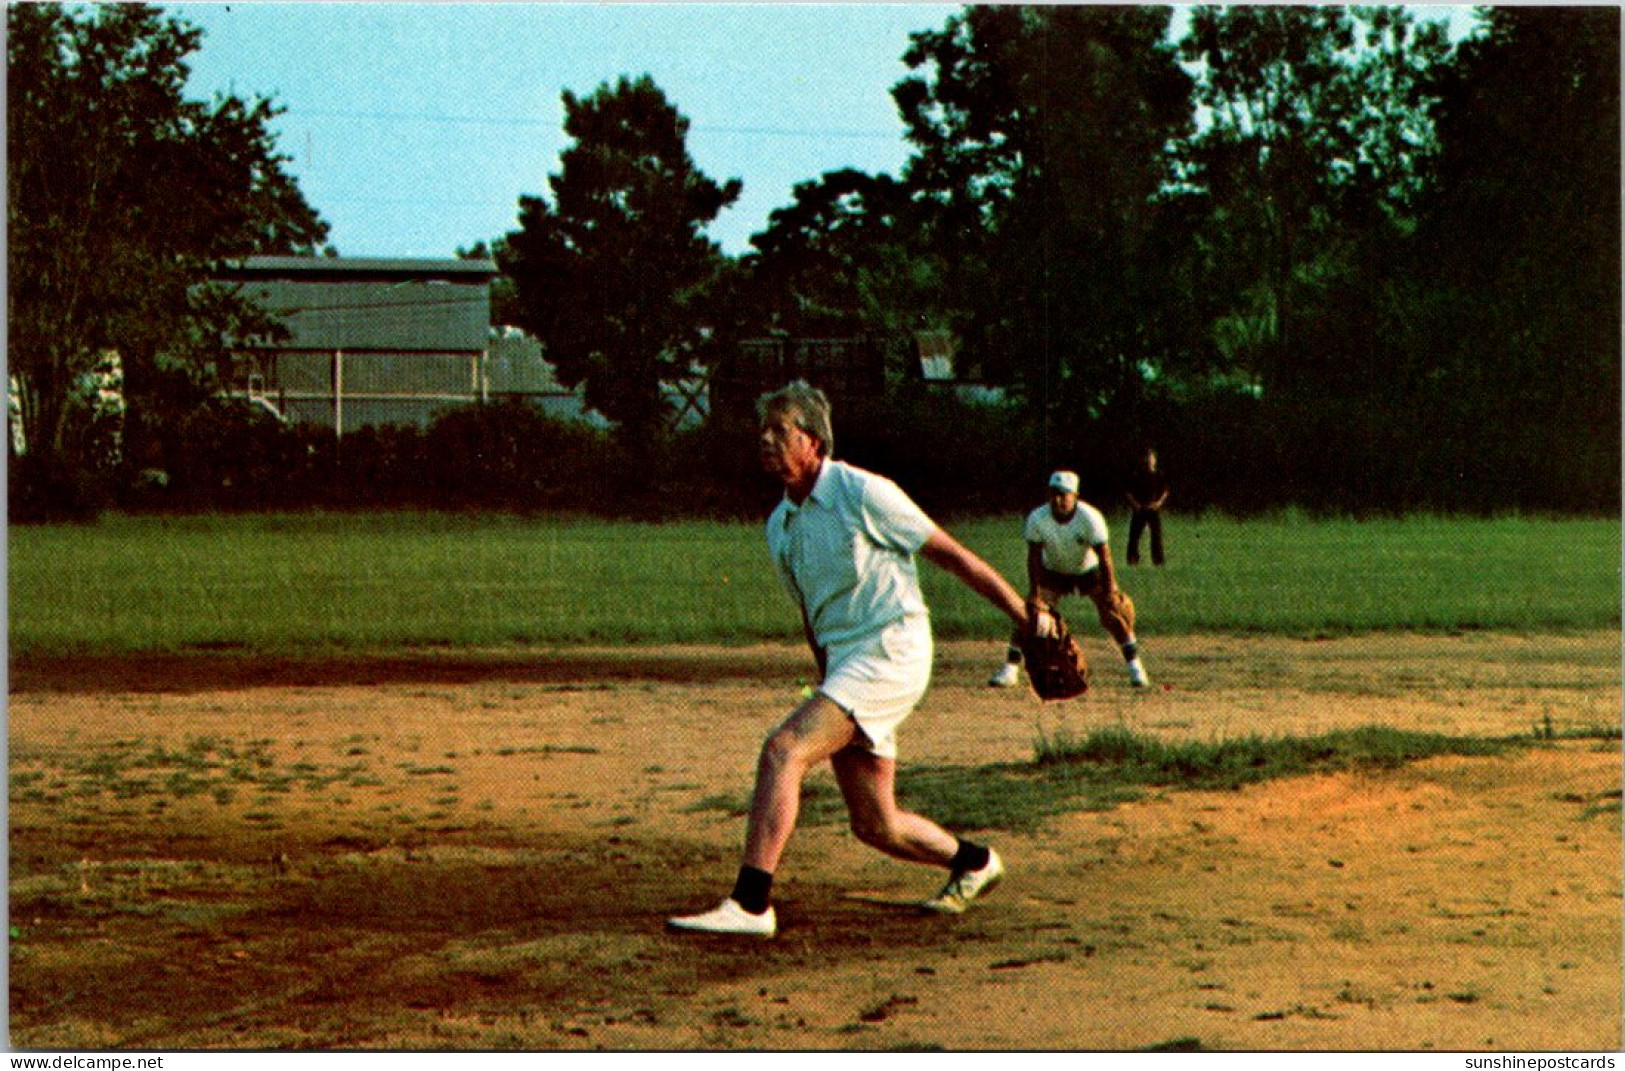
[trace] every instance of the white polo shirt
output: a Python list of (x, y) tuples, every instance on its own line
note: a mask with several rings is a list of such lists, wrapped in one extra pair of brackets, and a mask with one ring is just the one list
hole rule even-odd
[(1097, 509), (1080, 500), (1070, 520), (1063, 524), (1056, 521), (1049, 505), (1040, 506), (1028, 515), (1024, 528), (1024, 540), (1030, 544), (1042, 544), (1042, 565), (1053, 572), (1068, 575), (1079, 575), (1099, 566), (1099, 561), (1093, 547), (1108, 542), (1107, 522)]
[(903, 617), (927, 615), (914, 557), (938, 527), (892, 480), (834, 460), (825, 460), (811, 494), (798, 506), (785, 497), (767, 520), (768, 550), (785, 589), (805, 610), (817, 643), (828, 648), (872, 636)]

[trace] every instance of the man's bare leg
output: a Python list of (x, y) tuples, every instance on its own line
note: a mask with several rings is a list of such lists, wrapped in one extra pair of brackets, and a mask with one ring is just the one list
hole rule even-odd
[(878, 756), (854, 747), (843, 750), (833, 757), (833, 767), (849, 812), (853, 832), (863, 842), (891, 856), (908, 861), (946, 867), (951, 865), (959, 846), (959, 840), (932, 820), (899, 807), (895, 799), (896, 760)]
[(742, 863), (769, 873), (775, 871), (798, 818), (802, 782), (808, 770), (835, 755), (850, 744), (857, 730), (852, 718), (833, 701), (820, 693), (803, 702), (765, 741), (760, 754)]

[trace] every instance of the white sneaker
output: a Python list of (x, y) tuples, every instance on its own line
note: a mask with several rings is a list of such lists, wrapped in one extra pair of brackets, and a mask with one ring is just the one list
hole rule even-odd
[(1005, 871), (1002, 861), (996, 852), (990, 849), (988, 862), (981, 869), (953, 875), (936, 897), (922, 903), (921, 908), (929, 913), (958, 915), (964, 913), (972, 900), (984, 895), (997, 885)]
[(775, 910), (770, 906), (763, 914), (751, 914), (730, 897), (713, 910), (696, 915), (671, 918), (667, 921), (668, 927), (676, 930), (723, 934), (740, 934), (772, 938), (776, 932)]
[(1020, 683), (1020, 672), (1018, 663), (1005, 662), (987, 682), (990, 687), (1003, 688), (1014, 687)]
[(1129, 673), (1131, 685), (1135, 688), (1145, 688), (1150, 686), (1149, 678), (1138, 658), (1128, 664)]

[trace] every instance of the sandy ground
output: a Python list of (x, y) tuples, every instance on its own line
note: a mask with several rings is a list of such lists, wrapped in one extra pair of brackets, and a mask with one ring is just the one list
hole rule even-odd
[[(981, 830), (1010, 864), (1008, 882), (961, 919), (926, 918), (908, 905), (936, 891), (941, 874), (886, 859), (858, 844), (840, 821), (808, 819), (779, 872), (780, 936), (771, 942), (668, 934), (665, 915), (710, 906), (732, 883), (755, 749), (807, 673), (797, 648), (432, 652), (361, 660), (256, 660), (224, 651), (164, 659), (13, 662), (10, 701), (10, 1032), (16, 1048), (266, 1049), (886, 1049), (1615, 1050), (1621, 1046), (1620, 742), (1581, 732), (1620, 725), (1620, 633), (1559, 637), (1387, 637), (1327, 641), (1170, 637), (1146, 645), (1155, 688), (1134, 693), (1101, 640), (1096, 686), (1085, 699), (1042, 707), (1030, 695), (984, 688), (997, 646), (942, 644), (934, 689), (902, 732), (902, 795), (924, 774), (963, 781), (1030, 775), (1036, 740), (1113, 725), (1179, 740), (1303, 734), (1370, 725), (1477, 736), (1547, 733), (1557, 738), (1490, 757), (1431, 759), (1397, 768), (1296, 777), (1218, 793), (1156, 789), (1103, 811), (1065, 810), (1027, 829)], [(828, 773), (818, 774), (808, 797), (832, 798)]]

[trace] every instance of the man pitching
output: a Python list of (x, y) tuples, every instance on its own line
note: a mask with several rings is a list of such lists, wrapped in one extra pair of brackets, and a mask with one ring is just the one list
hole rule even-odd
[[(1093, 599), (1101, 625), (1119, 646), (1128, 669), (1131, 684), (1137, 688), (1149, 687), (1149, 678), (1141, 662), (1134, 632), (1134, 610), (1132, 600), (1117, 586), (1108, 541), (1107, 525), (1102, 513), (1078, 498), (1079, 477), (1071, 471), (1057, 471), (1049, 478), (1049, 502), (1032, 511), (1026, 518), (1023, 535), (1028, 546), (1027, 567), (1031, 603), (1042, 610), (1053, 610), (1062, 596), (1074, 592)], [(1011, 639), (1005, 661), (988, 682), (993, 687), (1010, 687), (1018, 684), (1022, 653), (1019, 633)]]
[(761, 748), (741, 867), (731, 895), (712, 911), (668, 920), (674, 930), (771, 936), (777, 931), (770, 886), (797, 819), (803, 778), (815, 764), (830, 761), (858, 839), (896, 858), (948, 869), (947, 885), (922, 907), (931, 912), (957, 914), (996, 884), (1005, 871), (1001, 859), (991, 848), (958, 838), (929, 819), (902, 809), (895, 800), (896, 733), (927, 690), (932, 662), (932, 635), (914, 558), (919, 554), (964, 582), (1023, 628), (1027, 626), (1027, 608), (1015, 589), (991, 567), (941, 529), (892, 481), (833, 459), (829, 401), (823, 393), (798, 380), (759, 401), (762, 466), (784, 484), (785, 496), (767, 523), (767, 545), (781, 581), (798, 606), (820, 677), (819, 687), (770, 734)]

